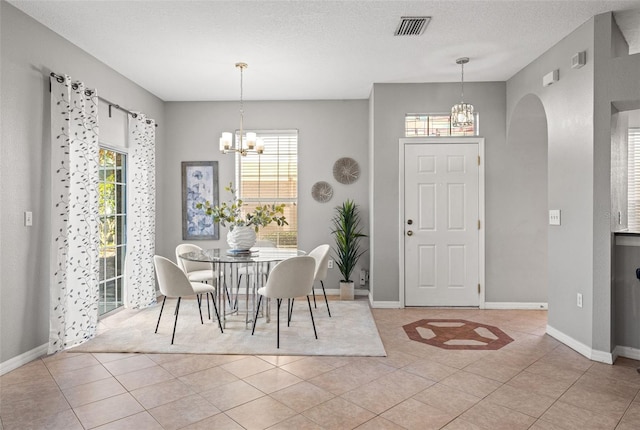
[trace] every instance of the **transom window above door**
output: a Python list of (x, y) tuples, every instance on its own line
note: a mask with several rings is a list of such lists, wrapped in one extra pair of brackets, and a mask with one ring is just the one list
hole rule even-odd
[(413, 113), (405, 115), (405, 137), (432, 137), (455, 136), (479, 136), (479, 115), (476, 111), (474, 115), (474, 124), (469, 126), (461, 127), (452, 127), (450, 114), (446, 113), (441, 113), (419, 114)]

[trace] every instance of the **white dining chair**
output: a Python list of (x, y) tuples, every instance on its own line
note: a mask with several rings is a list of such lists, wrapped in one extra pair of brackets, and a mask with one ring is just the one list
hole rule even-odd
[[(180, 257), (180, 255), (191, 252), (199, 252), (203, 250), (202, 248), (194, 244), (185, 243), (177, 245), (175, 251), (177, 264), (187, 275), (190, 281), (195, 282), (201, 282), (212, 285), (217, 287), (218, 278), (218, 274), (214, 269), (216, 265), (215, 263), (203, 262), (187, 260)], [(207, 309), (209, 320), (211, 316), (208, 297), (206, 297), (207, 303)]]
[(215, 312), (221, 332), (223, 332), (221, 321), (217, 308), (215, 298), (216, 287), (206, 284), (198, 282), (190, 282), (183, 270), (170, 260), (162, 256), (154, 255), (154, 262), (159, 288), (164, 297), (155, 331), (157, 334), (163, 310), (167, 297), (178, 298), (175, 311), (175, 318), (171, 343), (174, 343), (175, 334), (180, 305), (182, 297), (195, 295), (198, 299), (198, 306), (200, 314), (201, 323), (204, 324), (202, 316), (201, 305), (201, 294), (211, 295)]
[[(298, 256), (284, 260), (275, 266), (270, 272), (265, 286), (258, 289), (258, 293), (259, 297), (255, 316), (253, 322), (252, 335), (254, 334), (258, 316), (263, 297), (270, 299), (276, 299), (277, 305), (277, 348), (279, 348), (280, 322), (280, 308), (283, 299), (292, 299), (296, 297), (306, 296), (315, 337), (317, 339), (317, 334), (309, 295), (314, 282), (315, 258), (308, 256)], [(290, 320), (288, 311), (288, 325)]]
[[(315, 266), (314, 281), (320, 281), (329, 317), (331, 317), (331, 314), (323, 281), (326, 279), (328, 268), (330, 245), (326, 244), (322, 244), (312, 250), (308, 255), (314, 258), (316, 264)], [(312, 285), (314, 305), (317, 309), (316, 303), (315, 292)]]
[(202, 251), (202, 248), (196, 245), (186, 243), (177, 245), (175, 249), (176, 259), (177, 263), (187, 275), (190, 281), (195, 282), (202, 282), (214, 285), (217, 281), (217, 277), (212, 269), (212, 263), (192, 261), (183, 259), (179, 255), (191, 252), (197, 252)]

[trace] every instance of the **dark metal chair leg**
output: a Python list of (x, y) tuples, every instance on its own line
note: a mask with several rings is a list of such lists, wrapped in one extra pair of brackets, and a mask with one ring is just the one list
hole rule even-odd
[[(218, 321), (219, 327), (221, 331), (221, 333), (224, 333), (220, 317), (217, 307), (214, 295), (212, 294), (214, 293), (206, 293), (211, 295), (211, 297), (215, 313), (216, 316)], [(207, 303), (208, 301), (208, 296), (207, 298)]]
[(257, 320), (260, 307), (262, 299), (262, 297), (260, 294), (258, 301), (256, 312), (256, 314), (254, 318), (252, 331), (252, 335), (254, 334)]
[(328, 302), (327, 299), (325, 288), (322, 280), (321, 279), (321, 284), (325, 300), (325, 301), (327, 308), (329, 317), (331, 317), (331, 315)]
[(178, 316), (180, 303), (181, 301), (181, 297), (178, 297), (178, 299), (175, 312), (175, 318), (173, 332), (171, 343), (173, 346), (175, 335), (175, 334), (177, 323)]
[(315, 291), (312, 285), (312, 292), (313, 296), (314, 308), (317, 308), (316, 301)]
[(201, 294), (200, 294), (196, 296), (197, 298), (198, 305), (201, 322), (201, 324), (203, 324), (203, 320), (201, 308), (202, 298)]
[(290, 322), (292, 318), (293, 308), (295, 298), (290, 298), (292, 299), (288, 299), (288, 307), (287, 324), (288, 328), (290, 326)]
[(311, 304), (309, 297), (308, 295), (307, 297), (311, 319), (314, 331), (315, 338), (317, 339), (317, 333), (313, 316)]
[(159, 316), (157, 324), (155, 331), (155, 333), (157, 333), (159, 326), (160, 321), (163, 310), (166, 300), (166, 295), (163, 300)]
[(207, 304), (208, 319), (211, 320), (211, 315), (209, 301), (209, 293), (208, 293), (205, 295)]
[(278, 299), (277, 300), (277, 347), (279, 350), (279, 342), (280, 324), (280, 309), (282, 301), (282, 299), (280, 298)]

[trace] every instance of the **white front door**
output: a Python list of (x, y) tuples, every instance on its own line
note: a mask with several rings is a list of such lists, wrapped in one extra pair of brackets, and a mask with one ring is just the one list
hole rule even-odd
[(480, 224), (479, 209), (479, 143), (417, 143), (404, 145), (404, 254), (405, 306), (479, 306), (479, 289)]

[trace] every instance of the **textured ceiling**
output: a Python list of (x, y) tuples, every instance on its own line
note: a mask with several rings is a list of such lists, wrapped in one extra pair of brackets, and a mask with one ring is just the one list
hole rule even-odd
[[(627, 1), (307, 1), (8, 1), (54, 31), (165, 101), (237, 100), (239, 93), (239, 73), (233, 65), (240, 60), (249, 64), (244, 76), (245, 100), (332, 99), (367, 99), (374, 83), (455, 82), (460, 80), (460, 66), (455, 64), (456, 57), (467, 56), (472, 60), (465, 68), (465, 81), (505, 81), (594, 15), (604, 12), (640, 9), (640, 0)], [(422, 36), (393, 37), (401, 16), (431, 16), (432, 20)], [(625, 12), (627, 35), (637, 31), (638, 21)]]

